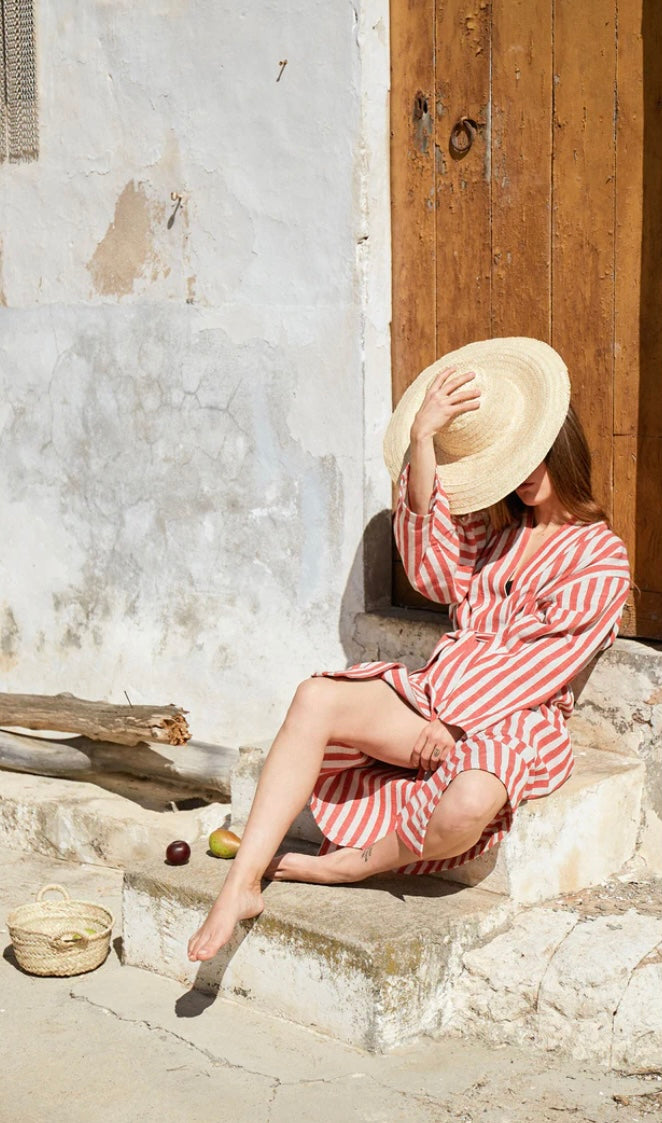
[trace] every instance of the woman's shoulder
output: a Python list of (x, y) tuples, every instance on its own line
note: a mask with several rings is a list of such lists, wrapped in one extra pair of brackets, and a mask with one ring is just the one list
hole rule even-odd
[(585, 546), (587, 564), (593, 564), (603, 561), (628, 565), (627, 549), (624, 542), (604, 520), (589, 523), (575, 523), (578, 540)]

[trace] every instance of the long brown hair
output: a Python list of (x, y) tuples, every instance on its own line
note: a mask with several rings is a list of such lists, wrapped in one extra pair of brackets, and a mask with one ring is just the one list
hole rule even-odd
[[(581, 423), (571, 404), (565, 421), (545, 459), (545, 463), (556, 495), (563, 507), (574, 520), (586, 524), (601, 521), (608, 522), (607, 515), (593, 497), (591, 485), (591, 453)], [(490, 520), (497, 531), (510, 524), (520, 522), (527, 508), (516, 493), (512, 492), (489, 509)]]

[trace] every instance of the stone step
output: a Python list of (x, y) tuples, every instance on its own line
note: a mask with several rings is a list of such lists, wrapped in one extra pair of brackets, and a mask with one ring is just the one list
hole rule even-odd
[(645, 770), (643, 762), (611, 752), (575, 747), (575, 771), (568, 781), (552, 795), (520, 805), (511, 830), (498, 846), (481, 857), (442, 875), (465, 885), (475, 885), (507, 895), (519, 904), (531, 904), (603, 883), (633, 857), (636, 845)]
[(200, 848), (185, 867), (168, 867), (162, 860), (135, 864), (125, 872), (123, 896), (123, 961), (211, 993), (217, 993), (373, 1052), (440, 1030), (464, 954), (487, 939), (512, 916), (513, 904), (496, 894), (426, 878), (386, 877), (347, 888), (271, 882), (265, 889), (265, 911), (257, 920), (241, 923), (231, 943), (210, 962), (195, 965), (186, 958), (187, 941), (208, 913), (231, 864), (207, 855)]
[[(586, 747), (582, 744), (581, 723), (576, 723), (575, 771), (569, 780), (551, 796), (520, 804), (513, 827), (502, 843), (480, 858), (439, 876), (466, 885), (479, 885), (482, 889), (505, 895), (518, 904), (530, 904), (601, 883), (633, 857), (637, 841), (645, 767), (641, 760), (602, 749)], [(268, 744), (242, 747), (231, 779), (233, 826), (239, 833), (247, 817)], [(319, 842), (322, 836), (307, 810), (295, 822), (290, 835), (314, 843)]]
[(187, 786), (178, 793), (174, 786), (122, 776), (105, 776), (94, 783), (2, 771), (2, 798), (0, 802), (0, 844), (12, 850), (31, 851), (53, 857), (121, 868), (164, 852), (169, 842), (181, 838), (193, 845), (206, 841), (210, 831), (229, 822), (229, 804), (211, 803), (195, 798)]

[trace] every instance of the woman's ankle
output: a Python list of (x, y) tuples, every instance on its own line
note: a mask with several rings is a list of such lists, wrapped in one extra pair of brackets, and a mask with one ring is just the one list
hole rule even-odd
[(233, 862), (232, 866), (226, 877), (225, 883), (223, 888), (232, 893), (246, 891), (260, 893), (263, 876), (263, 872), (257, 873), (253, 867), (245, 871)]

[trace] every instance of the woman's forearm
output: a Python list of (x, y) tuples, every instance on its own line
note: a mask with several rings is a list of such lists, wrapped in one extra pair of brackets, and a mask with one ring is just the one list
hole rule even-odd
[(417, 514), (424, 515), (428, 513), (435, 481), (436, 469), (436, 458), (432, 436), (417, 436), (412, 430), (410, 449), (410, 465), (408, 483), (408, 504), (411, 510)]
[(476, 378), (472, 371), (457, 375), (454, 367), (448, 367), (440, 371), (428, 389), (412, 425), (410, 435), (410, 471), (408, 485), (408, 500), (410, 509), (418, 515), (427, 515), (435, 483), (436, 459), (433, 436), (448, 425), (457, 415), (479, 408), (480, 391), (470, 383)]

